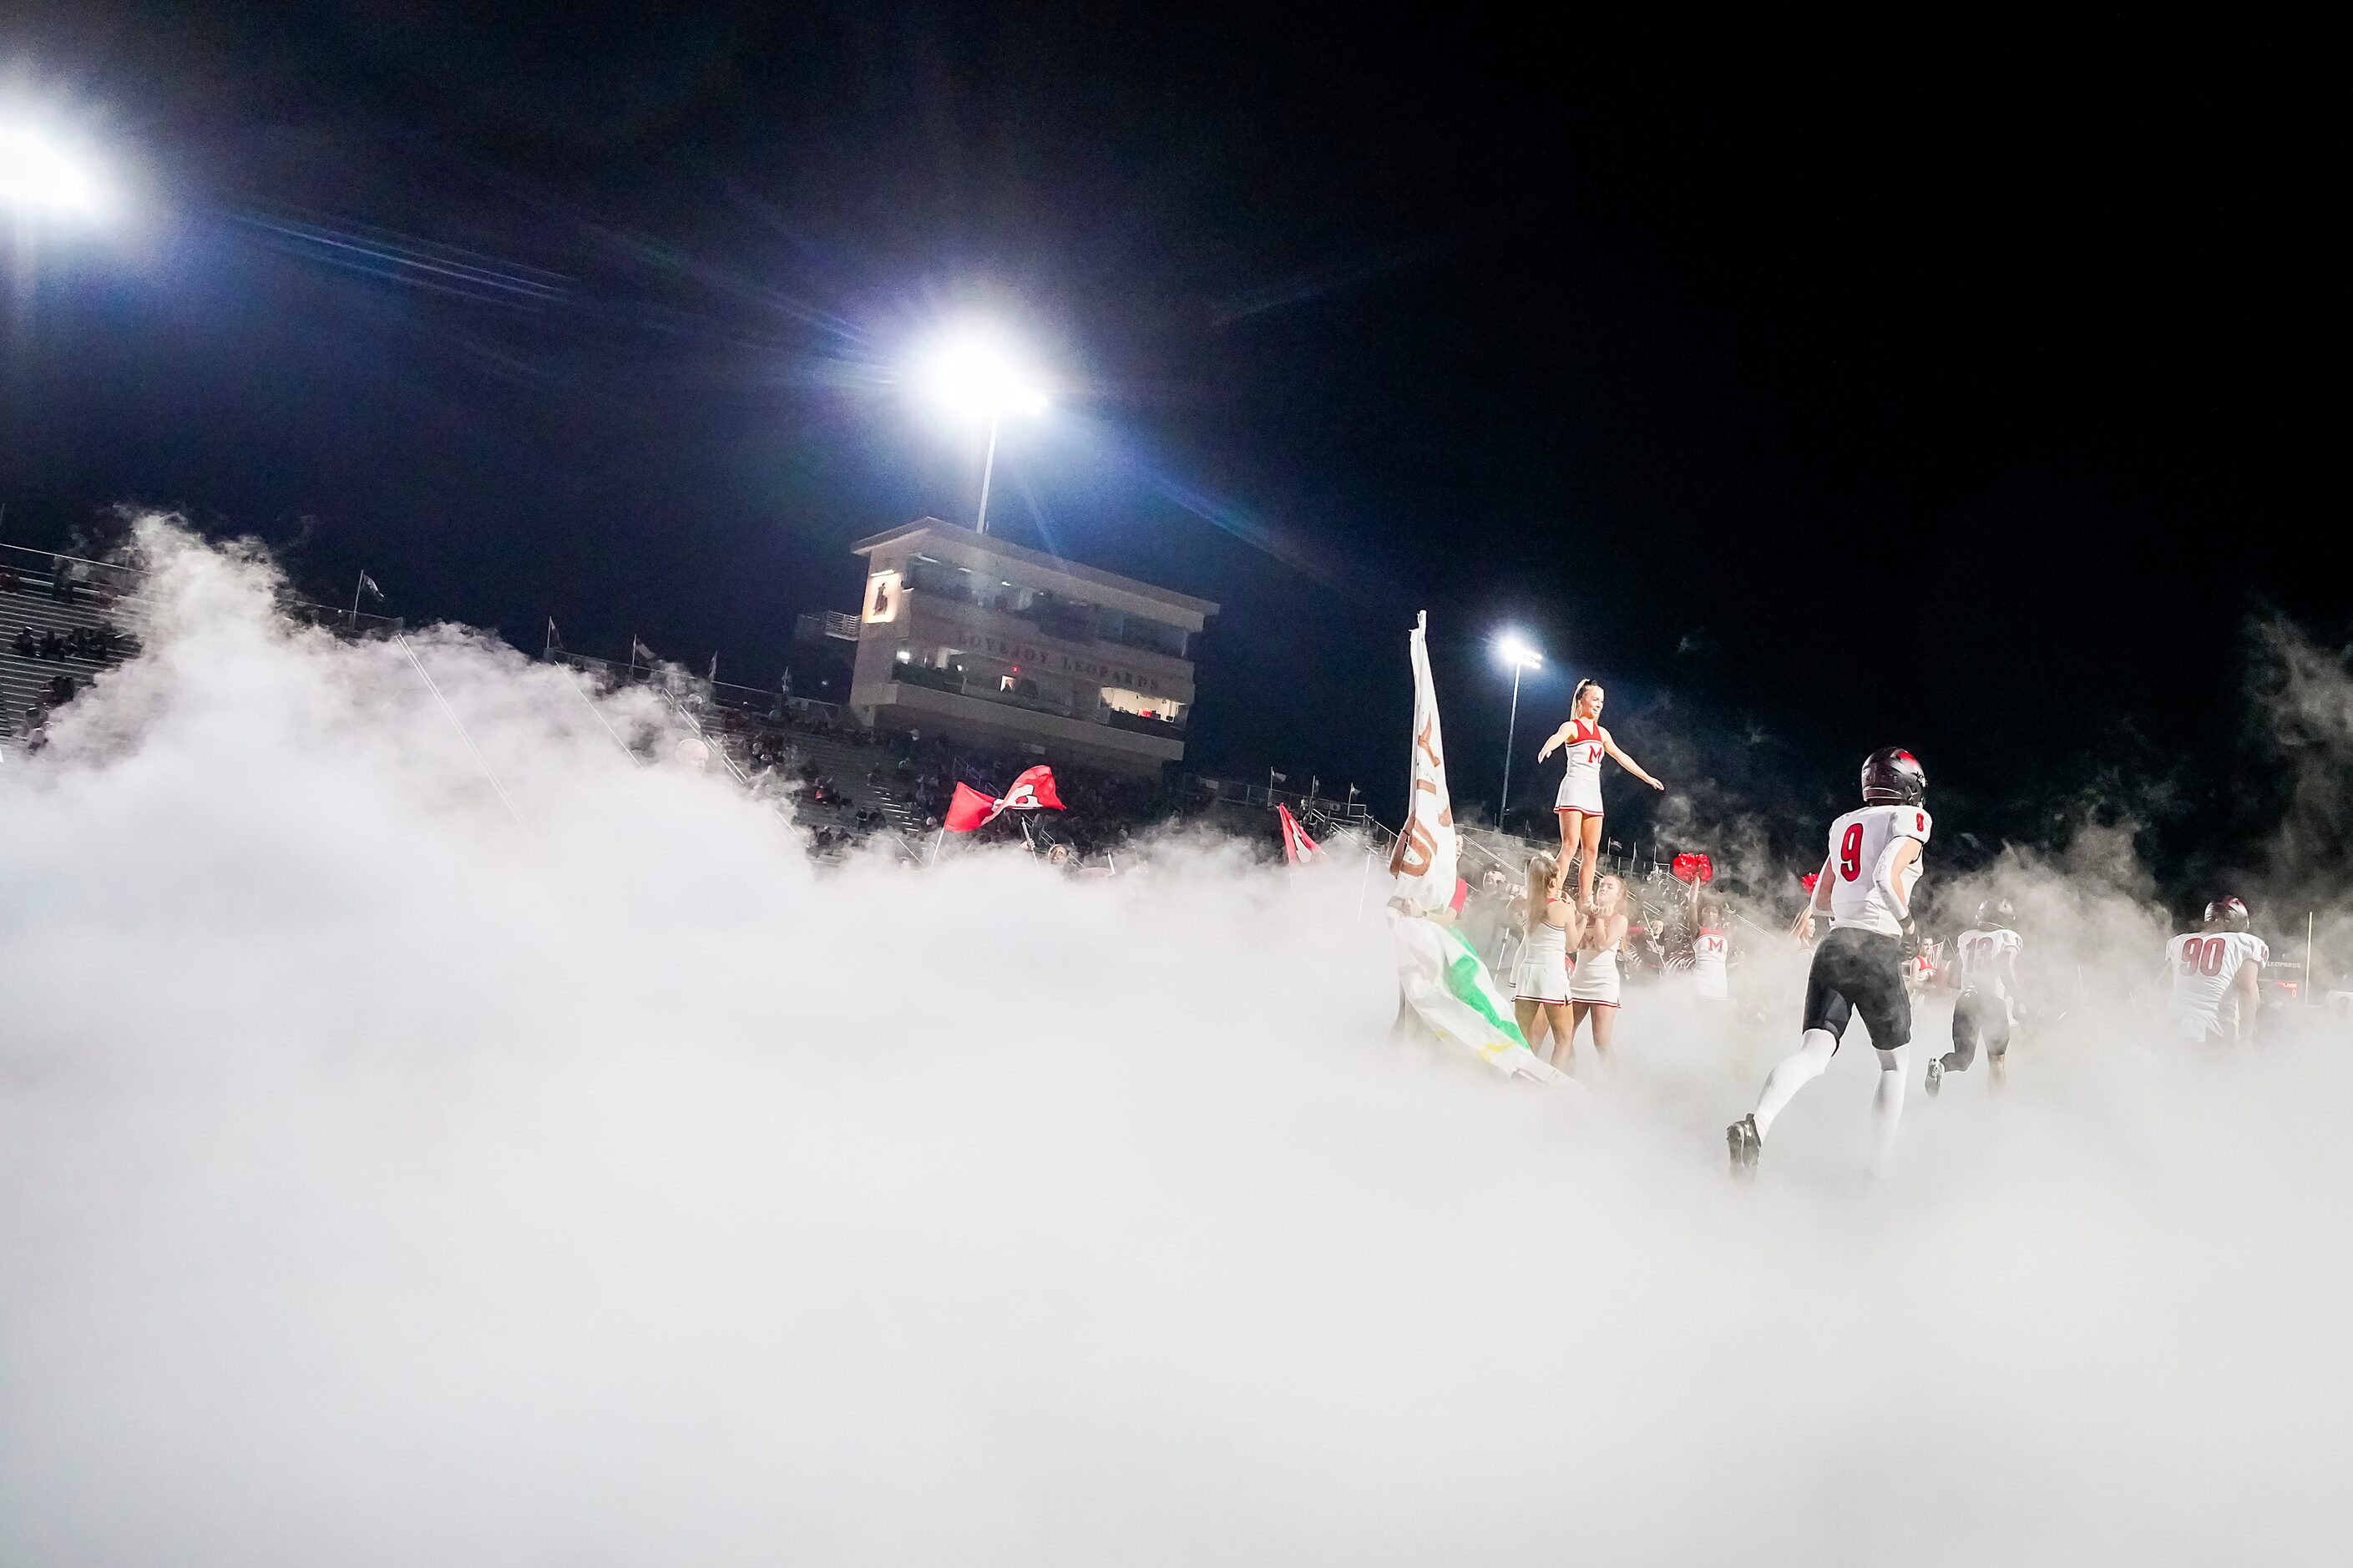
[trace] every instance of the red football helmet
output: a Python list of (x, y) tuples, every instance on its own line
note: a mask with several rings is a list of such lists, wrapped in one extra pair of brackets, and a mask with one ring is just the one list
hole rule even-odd
[(1862, 793), (1866, 805), (1894, 804), (1917, 805), (1925, 800), (1926, 778), (1924, 768), (1907, 750), (1891, 747), (1873, 752), (1862, 765), (1861, 775)]

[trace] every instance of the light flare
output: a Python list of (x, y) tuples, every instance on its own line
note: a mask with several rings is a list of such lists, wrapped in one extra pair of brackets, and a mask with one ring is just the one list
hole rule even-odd
[(98, 220), (110, 216), (116, 206), (116, 196), (98, 161), (42, 127), (27, 121), (0, 122), (0, 205), (25, 214)]

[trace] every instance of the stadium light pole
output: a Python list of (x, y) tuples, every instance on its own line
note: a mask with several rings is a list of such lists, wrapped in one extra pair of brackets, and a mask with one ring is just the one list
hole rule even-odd
[(1522, 677), (1527, 669), (1542, 667), (1542, 656), (1516, 634), (1507, 634), (1497, 640), (1495, 650), (1498, 658), (1509, 664), (1513, 671), (1513, 682), (1502, 790), (1498, 806), (1498, 829), (1504, 832), (1508, 805), (1510, 774), (1515, 742), (1516, 708)]
[(1000, 333), (985, 327), (966, 326), (944, 339), (923, 363), (922, 383), (933, 400), (958, 417), (987, 420), (987, 436), (976, 530), (985, 535), (995, 459), (1002, 426), (1008, 414), (1040, 416), (1050, 404), (1041, 382)]

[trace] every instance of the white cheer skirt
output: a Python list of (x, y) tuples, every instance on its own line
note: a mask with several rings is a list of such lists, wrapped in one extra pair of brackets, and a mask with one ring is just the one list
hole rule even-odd
[(1579, 953), (1570, 985), (1570, 1000), (1613, 1006), (1620, 1005), (1621, 985), (1617, 949), (1585, 951)]
[(1572, 765), (1566, 773), (1556, 795), (1555, 811), (1573, 810), (1595, 816), (1602, 816), (1603, 810), (1600, 793), (1599, 767)]
[(1567, 932), (1561, 928), (1541, 924), (1526, 939), (1513, 973), (1514, 998), (1549, 1003), (1565, 1003), (1569, 1000), (1570, 979), (1567, 948)]

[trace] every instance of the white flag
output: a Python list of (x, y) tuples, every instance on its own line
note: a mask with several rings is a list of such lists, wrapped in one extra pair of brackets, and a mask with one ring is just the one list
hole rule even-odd
[(1456, 888), (1459, 846), (1446, 776), (1440, 724), (1426, 647), (1427, 613), (1421, 612), (1410, 635), (1409, 650), (1415, 685), (1409, 807), (1389, 865), (1396, 880), (1394, 896), (1416, 912), (1425, 914), (1451, 906)]
[(380, 601), (385, 600), (385, 593), (369, 574), (364, 571), (360, 574), (358, 585), (361, 590)]

